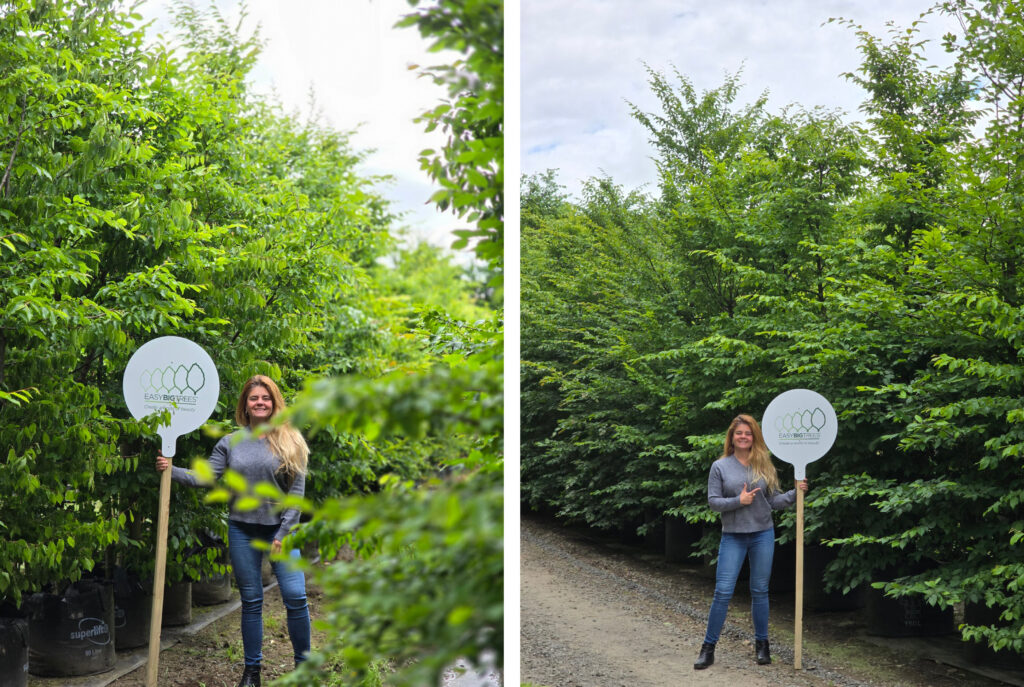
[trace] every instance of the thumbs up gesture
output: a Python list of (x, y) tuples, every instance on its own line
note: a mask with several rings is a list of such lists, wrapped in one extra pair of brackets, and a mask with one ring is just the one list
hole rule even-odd
[(762, 488), (758, 487), (748, 491), (748, 484), (744, 483), (743, 491), (741, 492), (740, 497), (741, 504), (746, 505), (750, 505), (754, 499), (754, 495)]

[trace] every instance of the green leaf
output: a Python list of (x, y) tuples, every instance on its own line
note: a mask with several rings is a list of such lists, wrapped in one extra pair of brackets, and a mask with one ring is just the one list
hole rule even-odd
[(475, 609), (469, 606), (460, 606), (455, 608), (449, 613), (447, 621), (449, 625), (456, 626), (461, 625), (469, 620), (474, 615)]

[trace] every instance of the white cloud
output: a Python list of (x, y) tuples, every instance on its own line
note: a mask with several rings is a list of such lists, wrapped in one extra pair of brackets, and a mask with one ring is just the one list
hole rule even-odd
[[(883, 0), (717, 0), (647, 0), (638, 3), (625, 0), (522, 0), (521, 29), (521, 164), (523, 173), (537, 173), (549, 168), (559, 168), (559, 181), (576, 194), (585, 178), (607, 174), (627, 188), (655, 185), (654, 153), (643, 127), (629, 116), (628, 101), (649, 112), (659, 112), (659, 103), (650, 90), (644, 64), (669, 76), (675, 67), (700, 91), (720, 86), (725, 75), (742, 70), (740, 103), (750, 103), (766, 90), (769, 94), (768, 110), (777, 111), (789, 104), (842, 110), (855, 116), (864, 94), (840, 74), (856, 70), (860, 63), (855, 30), (838, 24), (821, 25), (831, 17), (850, 18), (876, 36), (886, 35), (888, 20), (906, 28), (934, 3), (930, 0), (917, 0), (894, 3)], [(949, 19), (935, 14), (921, 28), (921, 37), (937, 38), (953, 27)], [(941, 63), (943, 52), (936, 44), (933, 57)]]
[[(383, 194), (393, 201), (395, 209), (407, 213), (403, 221), (416, 236), (447, 247), (454, 241), (451, 231), (462, 226), (453, 215), (440, 212), (426, 202), (435, 189), (426, 174), (419, 169), (418, 154), (422, 149), (440, 147), (445, 142), (439, 131), (429, 135), (414, 119), (446, 97), (445, 90), (409, 67), (449, 63), (456, 57), (451, 53), (427, 53), (428, 44), (414, 27), (396, 29), (394, 24), (411, 9), (405, 0), (298, 0), (289, 2), (264, 0), (249, 2), (243, 29), (247, 34), (258, 26), (265, 46), (250, 79), (258, 92), (274, 93), (288, 111), (307, 116), (311, 90), (324, 122), (339, 131), (357, 130), (351, 140), (358, 150), (375, 150), (362, 167), (366, 175), (392, 175), (395, 181), (382, 188)], [(169, 33), (167, 5), (159, 3), (142, 7), (145, 15), (158, 19), (157, 30)], [(235, 0), (218, 0), (221, 13), (236, 22), (240, 4)]]

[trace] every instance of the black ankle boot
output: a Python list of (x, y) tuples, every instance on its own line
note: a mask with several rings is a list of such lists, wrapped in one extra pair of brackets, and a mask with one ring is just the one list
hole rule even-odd
[(253, 666), (246, 665), (240, 681), (237, 687), (261, 687), (261, 668), (259, 665)]
[(770, 649), (768, 640), (755, 640), (756, 660), (758, 664), (764, 665), (771, 664), (772, 660), (770, 654)]
[(715, 644), (706, 642), (703, 643), (697, 660), (694, 664), (694, 670), (700, 670), (705, 669), (714, 663), (714, 658)]

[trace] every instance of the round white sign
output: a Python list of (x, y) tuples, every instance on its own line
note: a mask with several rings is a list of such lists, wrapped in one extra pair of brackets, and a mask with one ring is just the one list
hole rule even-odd
[(170, 423), (159, 428), (163, 456), (174, 457), (177, 437), (199, 428), (209, 418), (216, 406), (220, 391), (217, 370), (211, 358), (202, 347), (184, 337), (166, 336), (151, 340), (140, 347), (133, 355), (126, 366), (123, 378), (123, 392), (128, 408), (135, 418), (140, 419), (159, 411), (170, 410)]
[(792, 389), (776, 396), (770, 403), (765, 411), (761, 424), (766, 444), (773, 454), (794, 466), (795, 479), (806, 479), (805, 469), (806, 465), (824, 456), (832, 446), (836, 438), (838, 428), (836, 415), (829, 401), (816, 392), (805, 389)]

